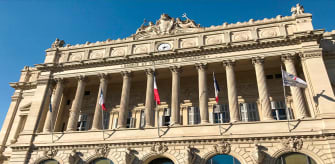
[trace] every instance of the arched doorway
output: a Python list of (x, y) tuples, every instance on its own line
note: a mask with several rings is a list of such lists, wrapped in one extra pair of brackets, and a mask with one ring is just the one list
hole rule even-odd
[(59, 164), (59, 162), (53, 159), (48, 159), (46, 160), (45, 160), (39, 163), (40, 164)]
[(94, 160), (89, 163), (90, 164), (113, 164), (112, 160), (105, 158), (98, 158)]
[(218, 154), (220, 155), (216, 155), (211, 158), (207, 160), (206, 164), (241, 164), (239, 160), (238, 160), (234, 157), (230, 155), (222, 154)]
[(167, 158), (157, 158), (155, 159), (148, 163), (151, 164), (174, 164), (173, 161)]
[(312, 158), (304, 154), (295, 152), (291, 152), (293, 153), (288, 153), (281, 156), (276, 160), (276, 164), (317, 164)]

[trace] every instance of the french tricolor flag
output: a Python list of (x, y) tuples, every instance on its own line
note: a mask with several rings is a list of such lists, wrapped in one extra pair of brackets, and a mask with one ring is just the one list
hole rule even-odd
[(101, 105), (102, 110), (106, 111), (107, 109), (104, 102), (104, 99), (102, 90), (101, 89), (99, 101), (99, 105)]
[(160, 103), (160, 99), (157, 86), (156, 81), (156, 77), (154, 72), (154, 98), (157, 104), (159, 105)]
[(217, 80), (216, 80), (214, 72), (213, 73), (213, 79), (214, 83), (215, 95), (216, 102), (218, 103), (219, 99), (218, 96), (220, 90)]

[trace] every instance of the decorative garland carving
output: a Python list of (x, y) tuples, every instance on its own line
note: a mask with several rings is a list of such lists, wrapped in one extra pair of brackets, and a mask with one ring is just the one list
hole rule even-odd
[(58, 150), (53, 147), (48, 148), (50, 149), (44, 151), (44, 155), (49, 158), (51, 158), (55, 157), (58, 151)]
[(221, 141), (220, 141), (215, 145), (213, 147), (215, 152), (221, 154), (229, 154), (231, 150), (231, 147), (229, 143), (223, 140)]
[(301, 150), (301, 149), (303, 145), (303, 140), (300, 138), (291, 138), (291, 137), (287, 139), (282, 141), (282, 145), (287, 149), (293, 151)]
[(157, 144), (156, 142), (153, 146), (152, 144), (151, 151), (156, 153), (161, 154), (167, 151), (168, 149), (168, 147), (166, 145), (159, 142)]
[(100, 145), (102, 146), (98, 146), (95, 150), (96, 154), (100, 155), (104, 157), (106, 157), (110, 150), (110, 148), (106, 145)]

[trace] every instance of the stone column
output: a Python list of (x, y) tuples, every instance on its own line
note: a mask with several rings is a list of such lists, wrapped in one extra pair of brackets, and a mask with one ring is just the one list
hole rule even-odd
[(82, 104), (82, 100), (83, 100), (86, 83), (85, 78), (84, 76), (79, 76), (78, 79), (78, 84), (75, 97), (73, 101), (73, 102), (72, 106), (70, 110), (70, 114), (67, 126), (67, 131), (76, 131), (78, 119), (79, 117), (79, 112)]
[(171, 103), (171, 114), (170, 125), (179, 125), (181, 124), (180, 119), (180, 81), (180, 75), (182, 71), (181, 67), (173, 66), (169, 68), (172, 73), (172, 86)]
[(123, 77), (123, 82), (121, 98), (120, 103), (120, 108), (118, 122), (118, 128), (126, 128), (126, 124), (128, 116), (128, 111), (129, 97), (131, 81), (131, 73), (127, 71), (126, 71), (121, 72), (121, 73)]
[[(43, 132), (45, 133), (49, 133), (54, 130), (55, 121), (58, 111), (59, 106), (63, 92), (63, 79), (55, 79), (56, 83), (56, 87), (54, 95), (50, 98), (52, 98), (49, 103), (51, 103), (52, 108), (52, 112), (51, 113), (49, 108), (47, 114), (47, 115), (44, 126)], [(51, 92), (50, 94), (52, 94)]]
[(145, 108), (145, 127), (152, 127), (153, 125), (154, 115), (153, 117), (154, 103), (154, 70), (150, 69), (146, 69), (147, 81), (146, 95)]
[(236, 83), (235, 79), (235, 75), (234, 71), (235, 61), (227, 60), (228, 61), (224, 61), (223, 64), (225, 66), (226, 72), (227, 84), (228, 98), (229, 108), (230, 118), (230, 122), (234, 122), (239, 121), (239, 109), (237, 95)]
[[(306, 108), (304, 102), (303, 95), (301, 89), (297, 87), (290, 87), (291, 92), (293, 100), (294, 107), (296, 112), (297, 112), (296, 115), (298, 119), (302, 118), (307, 117), (307, 113)], [(294, 63), (294, 57), (296, 56), (290, 55), (283, 55), (282, 58), (283, 63), (285, 64), (286, 70), (287, 72), (296, 76), (297, 75)]]
[(257, 81), (258, 90), (260, 103), (261, 103), (262, 111), (262, 120), (274, 120), (272, 117), (272, 112), (271, 110), (269, 97), (265, 74), (264, 69), (263, 62), (264, 64), (264, 59), (260, 57), (254, 57), (256, 58), (252, 58), (252, 62), (255, 68), (256, 75)]
[[(99, 74), (100, 82), (97, 98), (97, 99), (93, 121), (91, 130), (97, 130), (102, 129), (102, 109), (100, 103), (99, 105), (100, 98), (100, 94), (102, 90), (103, 94), (103, 99), (105, 103), (107, 92), (107, 88), (108, 82), (107, 75), (105, 74)], [(105, 127), (104, 127), (105, 129), (107, 128)]]
[(204, 124), (209, 123), (208, 105), (208, 99), (207, 82), (207, 77), (206, 72), (207, 68), (207, 64), (202, 63), (198, 63), (195, 65), (198, 70), (198, 74), (199, 100), (200, 115), (201, 119), (201, 124)]

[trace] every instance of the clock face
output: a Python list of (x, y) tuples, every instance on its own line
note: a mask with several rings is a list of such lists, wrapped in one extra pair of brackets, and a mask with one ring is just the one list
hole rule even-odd
[(163, 43), (158, 46), (158, 51), (164, 51), (171, 50), (171, 45), (167, 43)]

